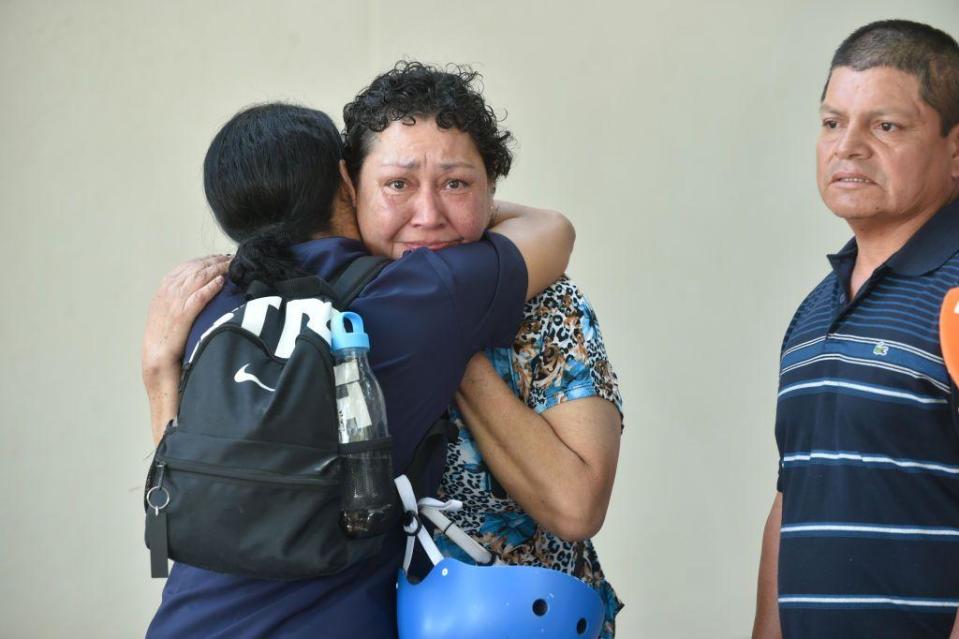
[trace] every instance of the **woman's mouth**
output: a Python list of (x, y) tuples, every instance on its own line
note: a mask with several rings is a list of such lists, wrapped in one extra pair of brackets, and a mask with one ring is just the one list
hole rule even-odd
[(404, 253), (416, 250), (420, 248), (426, 248), (432, 251), (438, 250), (459, 244), (463, 240), (446, 240), (444, 241), (414, 242), (399, 242), (403, 247), (403, 251)]

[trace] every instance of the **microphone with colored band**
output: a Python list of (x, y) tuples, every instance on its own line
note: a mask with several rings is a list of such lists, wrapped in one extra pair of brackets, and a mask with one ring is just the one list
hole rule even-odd
[(959, 288), (953, 288), (947, 293), (942, 306), (940, 316), (940, 343), (947, 369), (954, 383), (959, 387)]

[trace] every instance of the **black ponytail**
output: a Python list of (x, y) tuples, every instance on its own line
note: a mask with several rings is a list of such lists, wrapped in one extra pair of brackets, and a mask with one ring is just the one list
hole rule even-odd
[(273, 103), (252, 107), (238, 113), (225, 124), (212, 141), (204, 162), (204, 185), (208, 201), (217, 221), (225, 233), (239, 244), (229, 271), (230, 278), (237, 286), (245, 288), (256, 279), (266, 284), (307, 274), (296, 263), (291, 245), (329, 231), (333, 202), (340, 184), (338, 164), (344, 150), (340, 134), (330, 118), (322, 112), (293, 105)]
[(309, 274), (298, 266), (293, 253), (290, 247), (294, 242), (288, 233), (281, 228), (270, 228), (247, 239), (239, 244), (229, 267), (229, 276), (232, 282), (242, 289), (246, 289), (252, 282), (258, 280), (266, 284), (308, 275)]

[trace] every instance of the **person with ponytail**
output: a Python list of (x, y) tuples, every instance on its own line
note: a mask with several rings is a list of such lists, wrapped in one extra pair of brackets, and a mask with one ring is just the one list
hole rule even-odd
[[(176, 412), (180, 361), (216, 319), (240, 304), (247, 286), (256, 281), (268, 284), (305, 274), (328, 278), (367, 250), (360, 240), (350, 182), (344, 181), (343, 144), (334, 124), (321, 112), (299, 106), (273, 103), (249, 108), (235, 115), (213, 139), (204, 163), (204, 186), (211, 209), (222, 230), (238, 244), (235, 256), (205, 258), (177, 268), (164, 280), (151, 305), (144, 342), (143, 369), (155, 439)], [(485, 348), (510, 345), (521, 320), (524, 302), (563, 274), (575, 239), (571, 224), (558, 213), (492, 201), (492, 187), (460, 192), (443, 183), (428, 198), (424, 216), (466, 204), (487, 208), (490, 227), (475, 242), (452, 242), (443, 250), (411, 246), (380, 272), (349, 308), (362, 316), (373, 345), (369, 360), (383, 389), (393, 438), (394, 468), (405, 468), (424, 433), (447, 408), (473, 354)], [(395, 578), (402, 560), (403, 534), (399, 529), (376, 558), (329, 577), (298, 581), (270, 581), (220, 574), (180, 563), (174, 565), (146, 637), (396, 637)], [(442, 148), (445, 163), (476, 166), (480, 160), (469, 134), (454, 129), (434, 132), (432, 148)]]

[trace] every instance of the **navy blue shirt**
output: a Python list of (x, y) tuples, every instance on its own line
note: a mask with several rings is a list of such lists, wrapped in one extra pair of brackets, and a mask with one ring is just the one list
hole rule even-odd
[[(422, 248), (386, 266), (349, 308), (362, 316), (371, 341), (370, 362), (384, 393), (396, 469), (405, 468), (422, 436), (450, 403), (470, 357), (483, 348), (510, 345), (521, 321), (527, 283), (526, 265), (514, 244), (503, 236), (488, 233), (481, 241), (433, 252)], [(297, 581), (267, 581), (221, 574), (178, 563), (172, 567), (160, 607), (146, 635), (151, 638), (336, 637), (395, 638), (395, 583), (405, 538), (400, 530), (386, 542), (379, 556), (328, 578)], [(294, 253), (306, 269), (328, 279), (353, 258), (366, 253), (361, 243), (343, 238), (325, 238), (294, 246)], [(229, 284), (200, 314), (193, 328), (185, 353), (190, 353), (201, 335), (215, 320), (244, 302), (241, 291)]]
[(776, 426), (783, 504), (779, 560), (779, 610), (784, 638), (948, 637), (959, 605), (959, 425), (956, 389), (945, 368), (939, 343), (938, 319), (945, 292), (959, 285), (959, 205), (958, 201), (940, 211), (867, 280), (852, 300), (848, 299), (849, 284), (858, 249), (854, 240), (830, 259), (833, 270), (799, 307), (788, 329), (783, 346)]

